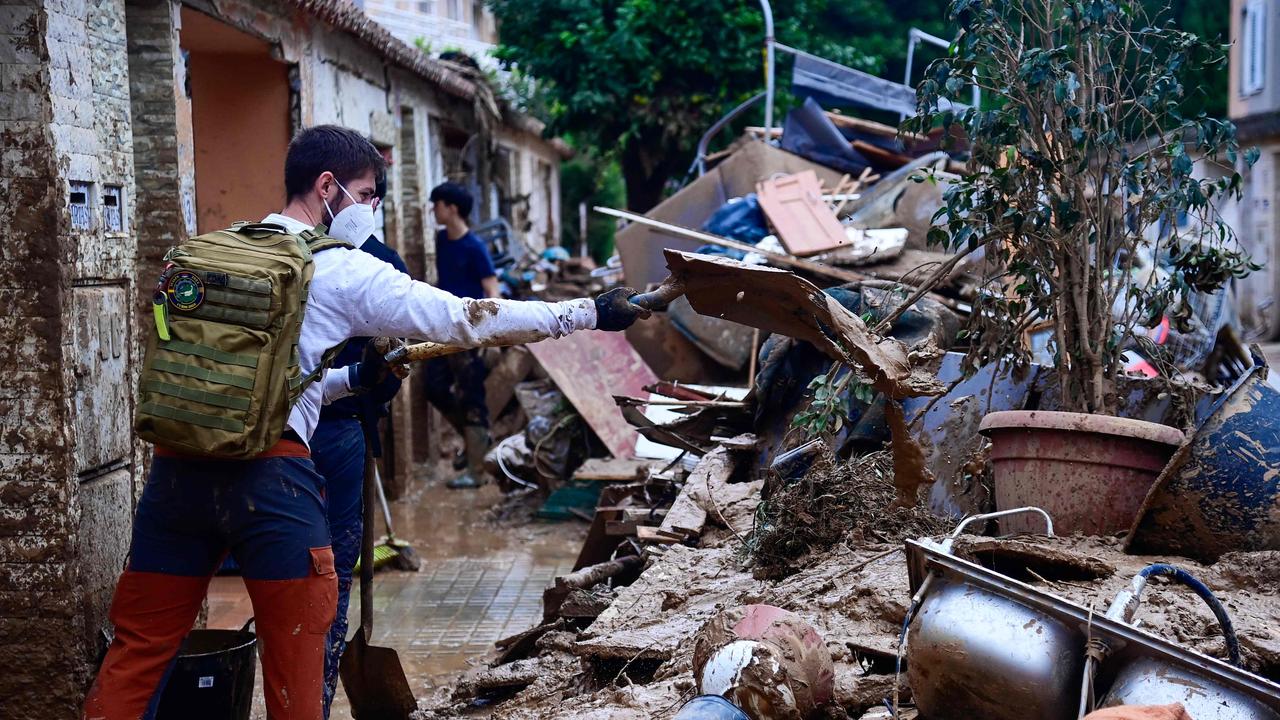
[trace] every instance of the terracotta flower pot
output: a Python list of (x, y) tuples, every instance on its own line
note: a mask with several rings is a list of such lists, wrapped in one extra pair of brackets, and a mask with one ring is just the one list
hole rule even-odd
[[(1169, 426), (1119, 417), (1050, 411), (1006, 411), (987, 414), (981, 423), (980, 432), (991, 439), (996, 509), (1000, 510), (1032, 505), (1049, 512), (1058, 533), (1110, 534), (1128, 531), (1148, 491), (1183, 438), (1183, 432)], [(1014, 516), (1002, 521), (1003, 532), (1043, 532), (1038, 517)]]

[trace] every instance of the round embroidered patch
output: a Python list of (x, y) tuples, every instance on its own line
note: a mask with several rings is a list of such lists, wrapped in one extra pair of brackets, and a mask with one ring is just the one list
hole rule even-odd
[(204, 284), (198, 276), (192, 272), (183, 270), (175, 273), (168, 280), (166, 291), (169, 301), (176, 309), (183, 311), (194, 310), (202, 304), (205, 294)]

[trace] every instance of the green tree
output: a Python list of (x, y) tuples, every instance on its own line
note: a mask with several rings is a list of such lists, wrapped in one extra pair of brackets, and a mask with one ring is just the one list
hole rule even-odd
[[(665, 183), (686, 171), (700, 135), (728, 110), (763, 89), (763, 19), (755, 0), (692, 0), (682, 3), (659, 3), (654, 0), (488, 0), (501, 26), (501, 44), (496, 53), (500, 60), (538, 78), (547, 97), (552, 132), (569, 134), (602, 155), (615, 154), (621, 164), (630, 209), (644, 211), (660, 201)], [(923, 0), (907, 3), (884, 0), (797, 0), (776, 6), (775, 34), (779, 41), (845, 64), (878, 73), (901, 73), (909, 24), (945, 36), (945, 0)], [(786, 88), (788, 65), (780, 54), (779, 89)]]
[[(972, 171), (948, 187), (930, 240), (962, 253), (984, 247), (992, 267), (968, 321), (973, 347), (966, 360), (968, 370), (993, 362), (1028, 360), (1022, 333), (1039, 322), (1050, 321), (1064, 404), (1087, 413), (1112, 413), (1116, 408), (1115, 382), (1123, 367), (1122, 354), (1135, 339), (1135, 328), (1156, 323), (1164, 315), (1185, 319), (1191, 293), (1211, 291), (1258, 268), (1241, 251), (1215, 206), (1240, 196), (1240, 174), (1206, 178), (1195, 167), (1212, 161), (1234, 167), (1241, 154), (1251, 164), (1257, 150), (1240, 153), (1233, 125), (1200, 111), (1188, 79), (1226, 70), (1225, 48), (1167, 24), (1151, 21), (1140, 2), (1120, 0), (952, 0), (951, 13), (962, 30), (953, 55), (931, 64), (918, 88), (919, 115), (905, 125), (910, 129), (961, 124), (973, 148)], [(954, 112), (941, 107), (941, 97), (959, 92), (976, 76), (991, 106)], [(1185, 229), (1168, 220), (1182, 216), (1192, 219)]]

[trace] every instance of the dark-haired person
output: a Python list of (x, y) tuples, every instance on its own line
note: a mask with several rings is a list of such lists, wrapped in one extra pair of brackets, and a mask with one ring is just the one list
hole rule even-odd
[[(348, 626), (347, 617), (354, 569), (359, 556), (363, 525), (363, 508), (362, 495), (366, 440), (368, 436), (374, 457), (381, 457), (381, 446), (377, 429), (378, 420), (386, 415), (386, 406), (401, 388), (401, 380), (395, 373), (388, 373), (379, 384), (365, 393), (337, 399), (321, 408), (319, 421), (310, 442), (313, 463), (325, 482), (325, 500), (338, 584), (337, 607), (325, 647), (324, 710), (327, 719), (338, 682), (339, 659), (345, 649)], [(408, 275), (408, 268), (399, 254), (371, 234), (355, 247)], [(333, 368), (342, 369), (358, 364), (371, 337), (358, 337), (350, 339), (333, 360)], [(375, 210), (385, 195), (386, 183), (377, 182), (371, 207)]]
[[(180, 455), (157, 445), (150, 474), (137, 507), (128, 564), (117, 585), (109, 616), (117, 632), (85, 702), (85, 719), (136, 720), (151, 708), (163, 677), (200, 610), (210, 577), (229, 550), (238, 562), (254, 609), (262, 662), (267, 714), (273, 720), (317, 720), (322, 717), (325, 640), (335, 613), (337, 583), (322, 494), (323, 481), (311, 459), (308, 445), (324, 402), (375, 387), (387, 371), (379, 354), (367, 352), (359, 364), (327, 373), (322, 382), (310, 384), (290, 410), (285, 433), (276, 445), (252, 460), (229, 460)], [(462, 299), (411, 278), (369, 254), (350, 247), (317, 251), (298, 346), (303, 374), (321, 367), (326, 351), (356, 336), (416, 337), (454, 345), (513, 344), (560, 336), (582, 329), (622, 330), (647, 313), (627, 301), (634, 291), (620, 288), (595, 298), (554, 303), (502, 301), (498, 313), (478, 311), (474, 300)], [(371, 234), (376, 186), (385, 173), (385, 161), (375, 148), (354, 130), (320, 125), (300, 132), (291, 142), (285, 162), (286, 208), (264, 219), (294, 233), (325, 224), (330, 235), (357, 245)]]
[[(489, 446), (489, 422), (484, 383), (487, 375), (487, 369), (480, 351), (470, 351), (430, 360), (426, 364), (425, 375), (428, 398), (463, 437), (466, 468), (461, 474), (445, 483), (450, 488), (476, 488), (484, 483), (483, 458)], [(446, 181), (434, 188), (429, 197), (436, 222), (440, 226), (435, 243), (438, 287), (459, 297), (474, 298), (497, 298), (501, 296), (495, 268), (485, 243), (470, 230), (467, 220), (473, 207), (473, 198), (463, 185)]]

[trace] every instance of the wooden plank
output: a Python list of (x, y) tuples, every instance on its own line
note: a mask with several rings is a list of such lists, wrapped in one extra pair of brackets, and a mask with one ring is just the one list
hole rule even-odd
[(633, 456), (638, 433), (629, 425), (612, 399), (614, 393), (640, 395), (645, 385), (655, 383), (658, 379), (622, 334), (599, 331), (579, 331), (562, 338), (542, 341), (527, 346), (535, 358), (615, 458), (629, 458)]
[(895, 127), (864, 119), (830, 112), (826, 112), (827, 117), (837, 126), (877, 135), (882, 137), (895, 139), (899, 137), (906, 140), (923, 141), (929, 139), (922, 135), (906, 132), (901, 132)]
[(913, 157), (891, 151), (861, 140), (855, 140), (852, 144), (853, 148), (873, 162), (878, 167), (893, 170), (904, 166), (914, 159)]
[(846, 241), (844, 231), (832, 209), (823, 201), (821, 184), (813, 170), (761, 181), (757, 186), (757, 194), (761, 208), (775, 229), (779, 239), (789, 252), (799, 256), (818, 254), (843, 245)]
[(608, 482), (618, 482), (635, 481), (642, 472), (655, 465), (652, 461), (643, 459), (621, 458), (589, 458), (573, 474), (573, 480), (584, 480)]
[(682, 539), (663, 532), (658, 528), (647, 526), (637, 526), (636, 531), (636, 535), (637, 539), (643, 542), (649, 542), (663, 544), (676, 544), (682, 541)]

